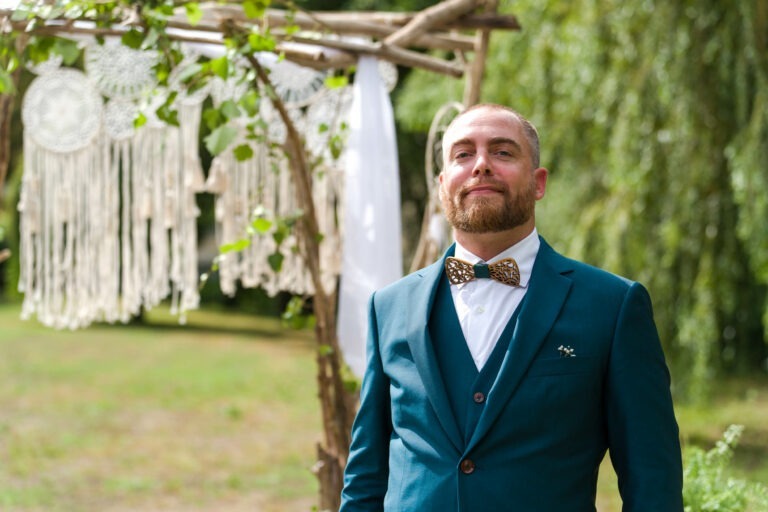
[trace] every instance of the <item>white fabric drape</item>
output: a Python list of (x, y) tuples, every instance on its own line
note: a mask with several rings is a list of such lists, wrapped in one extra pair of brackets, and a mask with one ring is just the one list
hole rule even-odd
[(402, 277), (401, 224), (399, 174), (393, 112), (389, 96), (378, 70), (377, 61), (370, 57), (362, 57), (358, 63), (354, 83), (354, 96), (349, 125), (350, 130), (347, 148), (343, 250), (339, 300), (338, 331), (339, 341), (345, 360), (355, 374), (361, 377), (365, 366), (365, 342), (367, 330), (367, 302), (372, 292)]

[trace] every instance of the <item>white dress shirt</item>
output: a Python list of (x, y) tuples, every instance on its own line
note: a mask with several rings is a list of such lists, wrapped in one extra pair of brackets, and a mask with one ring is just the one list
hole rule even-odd
[(540, 244), (536, 228), (524, 239), (495, 256), (486, 262), (457, 243), (454, 256), (472, 264), (483, 263), (493, 263), (504, 258), (512, 258), (517, 262), (520, 272), (520, 286), (510, 286), (488, 278), (481, 278), (457, 285), (451, 285), (451, 293), (463, 334), (477, 369), (481, 370), (493, 351), (500, 336), (516, 309), (526, 294), (534, 263)]

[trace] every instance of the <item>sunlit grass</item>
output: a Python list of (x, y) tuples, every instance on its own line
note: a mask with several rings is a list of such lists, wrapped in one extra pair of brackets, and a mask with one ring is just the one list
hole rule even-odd
[(317, 486), (310, 469), (320, 429), (311, 334), (285, 331), (276, 320), (226, 313), (192, 313), (185, 328), (160, 310), (147, 314), (147, 324), (127, 327), (96, 326), (80, 331), (55, 331), (18, 319), (17, 307), (0, 307), (0, 461), (0, 510), (106, 511), (111, 510), (311, 510)]

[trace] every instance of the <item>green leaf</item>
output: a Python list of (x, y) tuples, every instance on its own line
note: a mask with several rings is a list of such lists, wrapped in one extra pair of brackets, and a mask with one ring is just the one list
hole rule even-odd
[(178, 111), (173, 108), (173, 104), (178, 94), (176, 91), (170, 93), (163, 104), (155, 112), (159, 119), (173, 126), (179, 126), (178, 115)]
[(329, 140), (328, 145), (329, 143), (329, 149), (334, 160), (338, 159), (340, 157), (343, 150), (343, 139), (339, 134), (334, 134)]
[(137, 49), (141, 48), (142, 43), (144, 40), (144, 34), (141, 32), (133, 28), (124, 33), (121, 39), (123, 45), (133, 49)]
[(133, 122), (134, 129), (137, 129), (145, 125), (147, 121), (147, 118), (143, 113), (139, 112)]
[(283, 219), (280, 219), (277, 225), (277, 228), (273, 234), (273, 238), (278, 246), (287, 238), (290, 233), (290, 228)]
[(241, 97), (238, 103), (239, 105), (245, 112), (249, 117), (253, 117), (257, 115), (259, 111), (260, 101), (260, 97), (258, 93), (255, 89), (250, 89)]
[(276, 253), (271, 254), (266, 258), (269, 264), (271, 269), (275, 272), (281, 272), (282, 266), (284, 260), (284, 256), (278, 252), (274, 252)]
[(267, 233), (272, 227), (273, 223), (269, 220), (263, 217), (259, 217), (254, 220), (251, 225), (255, 230), (261, 234)]
[(242, 144), (237, 146), (233, 151), (235, 157), (237, 161), (245, 161), (253, 157), (254, 152), (250, 145), (246, 144)]
[(205, 122), (209, 130), (213, 130), (220, 125), (224, 121), (218, 109), (214, 108), (206, 108), (202, 115)]
[(251, 245), (250, 239), (244, 238), (231, 243), (223, 244), (219, 247), (219, 253), (224, 254), (231, 252), (239, 252), (247, 248)]
[(141, 48), (145, 50), (150, 50), (156, 47), (159, 39), (161, 35), (164, 31), (163, 29), (158, 30), (156, 27), (151, 27), (149, 30), (142, 43)]
[(232, 100), (225, 100), (219, 108), (220, 113), (227, 119), (230, 120), (236, 118), (240, 116), (240, 111), (236, 103)]
[(202, 69), (202, 65), (198, 63), (192, 63), (182, 68), (178, 75), (178, 79), (183, 83), (188, 82), (191, 78), (200, 73)]
[(228, 79), (229, 73), (229, 59), (225, 56), (220, 57), (210, 61), (210, 66), (212, 73), (224, 80)]
[(3, 69), (0, 69), (0, 94), (11, 94), (15, 93), (16, 89), (14, 85), (13, 80), (11, 76), (8, 72)]
[(23, 21), (32, 18), (33, 14), (29, 6), (22, 2), (12, 11), (11, 17), (11, 21)]
[(243, 10), (247, 17), (252, 18), (259, 18), (263, 17), (267, 8), (270, 4), (270, 0), (247, 0), (243, 2)]
[(51, 37), (33, 37), (27, 45), (26, 50), (28, 57), (33, 63), (40, 63), (47, 60), (55, 43), (55, 39)]
[(267, 35), (263, 35), (257, 32), (249, 33), (248, 40), (249, 45), (252, 51), (257, 52), (263, 51), (268, 52), (274, 51), (276, 44), (275, 40), (271, 37)]
[(68, 39), (58, 38), (54, 44), (53, 51), (57, 54), (62, 56), (63, 62), (66, 65), (71, 65), (76, 62), (80, 54), (80, 49), (77, 42)]
[(349, 81), (348, 77), (345, 75), (339, 75), (337, 76), (330, 76), (325, 78), (325, 85), (330, 89), (335, 89), (344, 87), (348, 85)]
[(238, 133), (237, 129), (228, 125), (221, 125), (210, 133), (204, 140), (207, 150), (214, 156), (218, 155), (226, 149), (235, 139)]
[(203, 12), (197, 2), (191, 2), (186, 4), (185, 3), (185, 8), (188, 21), (193, 26), (197, 25), (203, 17)]

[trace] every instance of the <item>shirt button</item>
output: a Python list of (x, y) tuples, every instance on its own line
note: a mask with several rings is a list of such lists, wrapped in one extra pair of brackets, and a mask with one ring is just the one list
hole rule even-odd
[(474, 402), (480, 404), (484, 402), (485, 400), (485, 395), (481, 392), (478, 392), (474, 393), (473, 398)]
[(477, 314), (481, 314), (484, 313), (485, 309), (483, 306), (478, 306), (475, 311), (476, 311)]
[(470, 459), (465, 459), (461, 461), (460, 465), (460, 469), (463, 473), (468, 475), (469, 474), (473, 473), (475, 469), (475, 463)]

